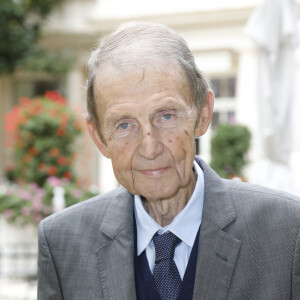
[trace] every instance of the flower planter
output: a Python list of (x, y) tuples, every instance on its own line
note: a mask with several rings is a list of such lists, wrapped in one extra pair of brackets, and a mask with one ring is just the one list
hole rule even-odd
[(33, 225), (28, 225), (21, 227), (16, 226), (7, 222), (4, 217), (0, 217), (0, 276), (3, 277), (27, 278), (36, 276), (37, 272), (37, 227)]

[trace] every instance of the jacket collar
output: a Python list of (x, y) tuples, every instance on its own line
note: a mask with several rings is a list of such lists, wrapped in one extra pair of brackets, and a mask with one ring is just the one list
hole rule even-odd
[(134, 275), (134, 245), (133, 222), (133, 197), (128, 191), (123, 188), (120, 188), (109, 201), (101, 224), (99, 230), (99, 235), (96, 253), (100, 275), (104, 299), (136, 299), (136, 295)]
[(195, 300), (201, 299), (212, 300), (226, 300), (229, 288), (241, 245), (241, 241), (226, 232), (226, 226), (233, 223), (237, 217), (227, 185), (227, 181), (222, 179), (209, 167), (201, 159), (196, 159), (204, 172), (205, 184), (205, 192), (203, 212), (198, 249), (198, 253), (193, 298)]
[(205, 191), (203, 213), (204, 217), (212, 223), (222, 229), (230, 223), (236, 219), (236, 213), (225, 181), (218, 176), (204, 161), (196, 157), (196, 160), (202, 169), (204, 173), (205, 183)]

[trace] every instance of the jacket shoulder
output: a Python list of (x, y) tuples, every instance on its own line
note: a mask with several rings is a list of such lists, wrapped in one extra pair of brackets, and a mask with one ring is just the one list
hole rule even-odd
[(300, 227), (300, 198), (294, 195), (282, 191), (276, 190), (261, 186), (247, 183), (238, 182), (231, 180), (224, 180), (225, 185), (226, 185), (231, 198), (235, 207), (238, 212), (242, 213), (250, 218), (254, 217), (258, 220), (263, 219), (267, 219), (271, 222), (279, 223), (281, 222), (299, 227)]
[(259, 199), (263, 199), (265, 198), (267, 199), (272, 198), (281, 199), (284, 201), (288, 201), (295, 202), (295, 205), (300, 205), (300, 199), (298, 196), (282, 191), (273, 189), (258, 185), (254, 184), (241, 182), (232, 180), (222, 179), (223, 181), (226, 185), (229, 191), (232, 193), (247, 195), (256, 195)]
[(41, 221), (40, 226), (50, 226), (55, 223), (57, 227), (58, 226), (68, 223), (77, 222), (85, 218), (93, 218), (93, 216), (97, 216), (100, 220), (103, 217), (109, 205), (113, 205), (118, 206), (119, 203), (121, 205), (123, 200), (133, 196), (129, 193), (125, 188), (121, 187), (110, 192), (100, 195), (94, 197), (81, 202), (64, 209), (49, 216)]

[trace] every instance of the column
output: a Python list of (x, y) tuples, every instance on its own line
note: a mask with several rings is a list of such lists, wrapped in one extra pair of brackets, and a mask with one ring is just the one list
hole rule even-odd
[(239, 55), (239, 60), (237, 72), (236, 109), (236, 117), (237, 123), (242, 124), (248, 127), (252, 134), (251, 141), (251, 147), (249, 153), (249, 157), (250, 163), (245, 171), (247, 178), (251, 181), (252, 175), (253, 177), (251, 166), (260, 156), (260, 142), (261, 140), (259, 122), (259, 110), (258, 79), (257, 81), (258, 73), (258, 57), (255, 49), (248, 48), (242, 50)]
[(118, 186), (118, 183), (114, 175), (112, 166), (111, 161), (112, 160), (108, 159), (101, 154), (100, 153), (99, 166), (99, 185), (100, 193), (105, 193), (110, 191), (114, 189)]

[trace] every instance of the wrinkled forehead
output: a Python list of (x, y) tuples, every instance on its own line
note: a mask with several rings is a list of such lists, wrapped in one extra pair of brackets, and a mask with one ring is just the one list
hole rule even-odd
[(159, 77), (162, 82), (170, 80), (170, 78), (177, 81), (177, 87), (181, 92), (182, 95), (187, 102), (192, 105), (194, 104), (191, 98), (191, 87), (187, 79), (185, 72), (179, 64), (177, 60), (169, 57), (153, 56), (154, 55), (145, 56), (141, 54), (134, 56), (130, 55), (125, 57), (117, 56), (106, 60), (100, 61), (96, 73), (94, 84), (94, 92), (97, 99), (101, 96), (101, 87), (106, 87), (111, 82), (122, 79), (126, 80), (127, 75), (135, 74), (135, 81), (131, 84), (145, 84), (145, 76), (151, 73)]
[(137, 66), (115, 67), (111, 65), (100, 67), (95, 81), (94, 92), (97, 103), (102, 106), (103, 110), (111, 102), (118, 102), (118, 99), (130, 99), (134, 97), (144, 98), (153, 99), (158, 92), (167, 91), (169, 95), (180, 95), (181, 99), (192, 107), (192, 103), (190, 89), (183, 71), (180, 69), (167, 64), (162, 64), (158, 66), (150, 65)]
[(100, 57), (98, 65), (97, 73), (97, 77), (105, 75), (104, 73), (109, 71), (113, 71), (116, 73), (121, 73), (130, 72), (149, 69), (158, 71), (171, 69), (169, 71), (175, 72), (181, 74), (185, 81), (185, 76), (180, 65), (176, 59), (172, 57), (165, 55), (161, 53), (151, 53), (150, 49), (131, 49), (126, 48), (121, 51), (112, 52), (109, 56)]

